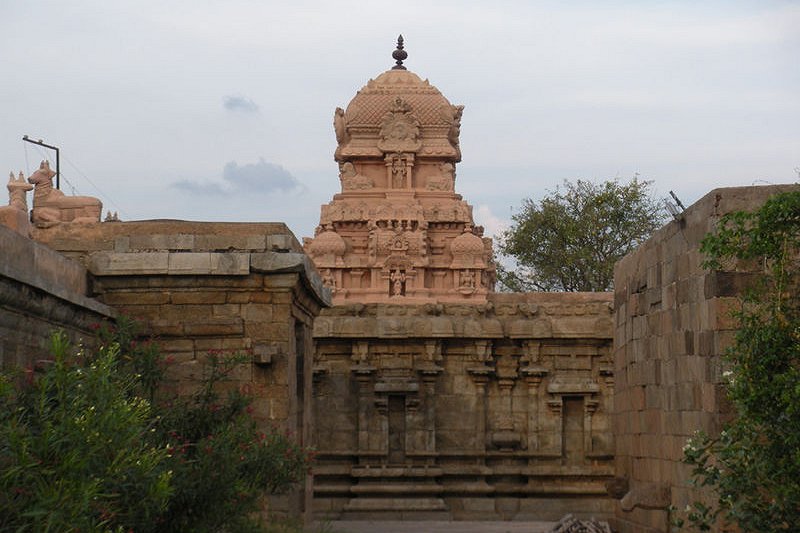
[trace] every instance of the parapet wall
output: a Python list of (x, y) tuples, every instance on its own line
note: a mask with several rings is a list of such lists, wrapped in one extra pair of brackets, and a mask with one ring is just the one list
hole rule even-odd
[(74, 344), (81, 341), (91, 342), (94, 335), (92, 325), (115, 315), (115, 310), (88, 297), (89, 283), (86, 269), (78, 263), (0, 224), (0, 368), (25, 367), (38, 360), (50, 358), (48, 340), (54, 330), (63, 330)]
[(671, 221), (643, 245), (620, 261), (615, 267), (615, 294), (614, 361), (616, 381), (612, 430), (616, 441), (615, 467), (617, 479), (612, 490), (621, 500), (616, 507), (616, 522), (619, 533), (652, 533), (669, 531), (669, 505), (681, 510), (689, 503), (702, 498), (702, 494), (689, 487), (690, 470), (682, 461), (685, 442), (698, 429), (711, 434), (718, 433), (726, 412), (726, 399), (721, 377), (721, 355), (732, 340), (735, 324), (730, 314), (744, 285), (747, 273), (705, 271), (701, 266), (700, 242), (726, 212), (757, 209), (769, 196), (790, 188), (781, 186), (716, 189), (686, 210), (679, 220)]

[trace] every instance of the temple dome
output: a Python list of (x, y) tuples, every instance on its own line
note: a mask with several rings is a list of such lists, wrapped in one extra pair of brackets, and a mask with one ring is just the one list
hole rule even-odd
[(343, 238), (337, 232), (330, 230), (325, 230), (320, 233), (312, 240), (308, 246), (307, 251), (314, 260), (318, 267), (329, 267), (340, 266), (344, 263), (342, 258), (346, 251), (346, 244)]
[(345, 118), (349, 127), (379, 127), (384, 116), (390, 109), (395, 99), (399, 96), (409, 104), (413, 113), (420, 122), (422, 128), (433, 127), (442, 129), (445, 135), (452, 121), (452, 106), (437, 88), (411, 71), (405, 70), (389, 70), (368, 82), (349, 103), (345, 112)]
[(450, 251), (453, 257), (451, 268), (482, 268), (486, 266), (483, 258), (485, 251), (485, 247), (482, 238), (476, 235), (470, 230), (466, 230), (450, 242)]
[[(337, 138), (336, 161), (343, 162), (357, 158), (382, 158), (388, 153), (413, 153), (417, 156), (457, 162), (462, 158), (459, 146), (460, 124), (463, 106), (452, 105), (437, 88), (411, 71), (395, 68), (382, 73), (359, 90), (345, 110), (337, 108), (334, 118), (334, 127)], [(387, 141), (387, 137), (396, 137), (396, 131), (402, 131), (399, 142)]]

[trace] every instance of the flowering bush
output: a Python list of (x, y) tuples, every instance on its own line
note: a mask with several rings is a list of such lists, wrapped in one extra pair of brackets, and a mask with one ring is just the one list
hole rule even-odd
[(0, 393), (0, 531), (70, 532), (115, 530), (118, 526), (145, 532), (167, 507), (172, 491), (166, 449), (152, 444), (153, 411), (148, 401), (131, 394), (136, 380), (118, 374), (118, 346), (103, 348), (93, 358), (81, 351), (74, 357), (62, 332), (52, 336), (53, 362), (39, 372), (29, 368), (22, 379), (2, 375)]

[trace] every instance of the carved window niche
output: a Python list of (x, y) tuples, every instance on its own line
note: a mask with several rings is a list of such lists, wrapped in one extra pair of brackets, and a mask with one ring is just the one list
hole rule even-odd
[(384, 426), (386, 430), (383, 438), (385, 442), (386, 460), (388, 465), (398, 465), (405, 464), (407, 454), (413, 452), (415, 437), (424, 421), (420, 420), (420, 414), (419, 410), (421, 402), (419, 395), (419, 384), (414, 378), (399, 376), (387, 376), (377, 380), (374, 387), (376, 412), (385, 420)]
[(552, 398), (547, 402), (553, 414), (561, 420), (553, 420), (553, 429), (558, 432), (553, 443), (560, 449), (563, 464), (576, 464), (599, 453), (605, 455), (603, 451), (593, 450), (593, 426), (592, 419), (600, 404), (598, 397), (600, 392), (600, 387), (592, 378), (556, 377), (547, 385), (547, 392)]

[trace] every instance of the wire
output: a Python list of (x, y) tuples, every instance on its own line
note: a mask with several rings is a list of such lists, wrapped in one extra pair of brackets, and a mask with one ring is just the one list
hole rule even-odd
[(66, 156), (62, 154), (62, 158), (84, 179), (91, 184), (98, 193), (109, 201), (116, 209), (120, 213), (122, 213), (125, 218), (130, 218), (126, 212), (122, 209), (119, 206), (109, 195), (105, 193), (93, 182), (70, 160)]

